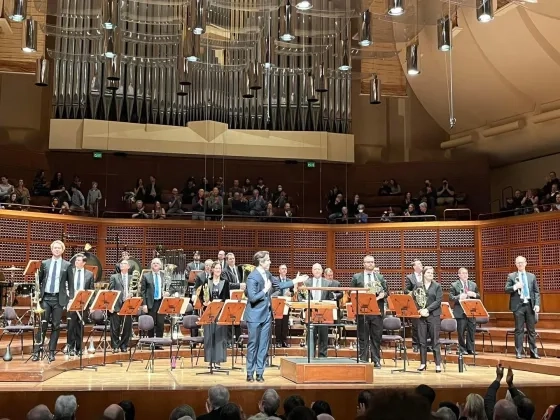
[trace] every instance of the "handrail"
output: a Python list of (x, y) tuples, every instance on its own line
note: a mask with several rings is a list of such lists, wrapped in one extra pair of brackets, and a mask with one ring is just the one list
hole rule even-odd
[(510, 185), (503, 188), (502, 189), (501, 194), (502, 202), (505, 203), (506, 201), (506, 199), (504, 193), (509, 189), (511, 192), (510, 196), (513, 197), (514, 191), (512, 186)]
[(472, 213), (470, 209), (468, 208), (447, 208), (449, 209), (445, 209), (443, 213), (443, 218), (444, 222), (446, 219), (446, 214), (448, 211), (451, 212), (468, 212), (469, 214), (469, 220), (472, 220)]
[[(525, 213), (525, 211), (530, 209), (534, 209), (534, 206), (530, 207), (521, 206), (523, 207), (518, 207), (514, 209), (502, 210), (498, 212), (487, 213), (483, 213), (479, 214), (477, 220), (485, 220), (502, 217), (523, 215), (526, 214), (532, 214), (530, 213)], [(550, 207), (554, 204), (542, 204), (537, 206), (539, 213), (547, 213), (552, 210), (546, 210), (545, 207)], [(520, 212), (523, 214), (514, 214)]]
[(492, 208), (493, 203), (498, 202), (499, 208), (498, 206), (498, 210), (499, 212), (502, 207), (502, 200), (499, 198), (495, 199), (490, 202), (490, 206), (491, 210)]

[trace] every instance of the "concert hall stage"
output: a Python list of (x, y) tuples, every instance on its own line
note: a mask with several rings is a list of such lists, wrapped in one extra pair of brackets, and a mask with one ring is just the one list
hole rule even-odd
[[(484, 395), (488, 385), (495, 379), (495, 365), (499, 362), (515, 369), (515, 384), (535, 402), (538, 413), (542, 413), (549, 404), (560, 401), (560, 359), (550, 358), (517, 360), (512, 356), (481, 354), (477, 357), (477, 366), (468, 366), (465, 372), (459, 373), (456, 363), (448, 363), (446, 372), (435, 374), (433, 363), (428, 366), (429, 370), (420, 374), (408, 373), (390, 373), (395, 366), (392, 360), (386, 358), (382, 369), (373, 371), (373, 385), (340, 383), (296, 384), (282, 377), (277, 367), (266, 369), (264, 383), (246, 383), (244, 370), (233, 371), (228, 374), (196, 375), (207, 370), (202, 360), (195, 368), (190, 368), (190, 357), (185, 358), (183, 369), (178, 362), (176, 369), (171, 370), (166, 351), (159, 351), (154, 373), (146, 372), (144, 362), (133, 362), (130, 371), (126, 372), (128, 354), (107, 355), (107, 362), (123, 361), (123, 365), (109, 364), (96, 370), (70, 370), (79, 364), (78, 358), (67, 360), (59, 355), (52, 365), (45, 362), (24, 364), (18, 354), (11, 363), (3, 363), (0, 372), (0, 389), (4, 394), (4, 398), (0, 399), (0, 417), (19, 418), (36, 404), (45, 403), (52, 408), (57, 395), (71, 393), (77, 396), (79, 404), (79, 418), (83, 420), (97, 419), (107, 404), (130, 398), (135, 403), (138, 420), (165, 419), (175, 406), (186, 403), (192, 405), (198, 413), (203, 413), (208, 387), (221, 383), (230, 390), (232, 400), (242, 405), (248, 414), (254, 414), (263, 391), (268, 388), (275, 388), (283, 398), (296, 393), (302, 395), (308, 404), (317, 399), (329, 400), (336, 419), (351, 419), (356, 407), (356, 399), (360, 390), (367, 388), (401, 387), (412, 388), (423, 382), (437, 389), (437, 401), (461, 401), (472, 391)], [(102, 356), (99, 352), (89, 359), (89, 363), (102, 363)], [(139, 358), (148, 358), (149, 351), (137, 352)], [(418, 365), (418, 361), (412, 359), (409, 368), (413, 371)], [(222, 364), (223, 368), (232, 367), (230, 362)], [(274, 360), (275, 365), (282, 363), (279, 357)], [(456, 360), (456, 356), (449, 356), (449, 362)], [(470, 356), (465, 362), (472, 363)], [(418, 358), (415, 353), (410, 358)], [(506, 392), (502, 389), (500, 397)]]

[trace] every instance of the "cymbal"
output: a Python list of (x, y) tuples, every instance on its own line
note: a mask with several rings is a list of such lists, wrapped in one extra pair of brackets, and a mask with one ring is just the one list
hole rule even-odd
[(13, 267), (5, 268), (0, 269), (2, 271), (23, 271), (23, 268), (17, 268), (19, 267), (11, 266)]

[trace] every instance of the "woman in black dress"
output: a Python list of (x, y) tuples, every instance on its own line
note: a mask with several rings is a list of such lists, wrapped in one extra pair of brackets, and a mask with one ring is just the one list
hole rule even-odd
[[(211, 364), (215, 368), (220, 368), (219, 364), (227, 360), (227, 326), (221, 326), (214, 323), (204, 326), (204, 349), (205, 361)], [(224, 301), (230, 298), (229, 282), (222, 275), (222, 269), (219, 262), (214, 262), (211, 269), (212, 275), (210, 279), (204, 283), (200, 291), (199, 299), (203, 302), (203, 306), (207, 306), (213, 301)]]
[(435, 365), (436, 373), (441, 373), (441, 355), (439, 339), (440, 331), (440, 321), (442, 297), (443, 293), (440, 284), (434, 281), (434, 271), (433, 267), (425, 266), (422, 275), (423, 282), (416, 285), (412, 292), (414, 296), (417, 307), (421, 316), (418, 325), (418, 337), (420, 345), (421, 360), (421, 364), (417, 371), (422, 371), (426, 370), (427, 358), (427, 344), (428, 336), (431, 340), (431, 344), (435, 359)]

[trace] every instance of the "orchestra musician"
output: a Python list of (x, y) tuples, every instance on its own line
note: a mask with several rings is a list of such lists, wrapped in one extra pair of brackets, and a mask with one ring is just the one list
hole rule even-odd
[[(475, 354), (474, 342), (474, 338), (476, 326), (476, 320), (471, 317), (467, 317), (460, 303), (461, 301), (469, 299), (480, 299), (480, 295), (476, 283), (468, 279), (468, 270), (462, 266), (458, 271), (459, 279), (451, 284), (449, 294), (449, 300), (454, 302), (453, 314), (457, 322), (457, 328), (459, 347), (458, 352), (471, 354)], [(468, 335), (465, 343), (465, 331)]]
[[(422, 277), (423, 265), (420, 260), (416, 259), (412, 264), (413, 272), (405, 277), (405, 293), (409, 293), (413, 291), (416, 286), (422, 284)], [(412, 330), (412, 342), (413, 352), (419, 352), (418, 327), (419, 318), (411, 318)]]
[(387, 284), (383, 276), (374, 272), (375, 264), (374, 256), (366, 255), (363, 260), (364, 271), (354, 274), (351, 283), (351, 287), (364, 287), (375, 291), (377, 303), (380, 311), (380, 315), (357, 315), (357, 331), (360, 349), (360, 361), (368, 362), (370, 354), (375, 368), (381, 369), (381, 358), (380, 353), (383, 328), (383, 320), (385, 312), (386, 302), (389, 293)]
[(418, 335), (420, 347), (421, 361), (418, 371), (422, 371), (426, 370), (427, 358), (427, 341), (429, 336), (435, 359), (435, 367), (436, 373), (441, 373), (441, 355), (439, 338), (440, 332), (440, 327), (441, 305), (443, 293), (440, 284), (434, 281), (434, 269), (430, 266), (423, 267), (422, 278), (422, 284), (417, 284), (412, 293), (415, 294), (417, 289), (424, 290), (420, 294), (425, 295), (425, 301), (421, 306), (415, 298), (415, 302), (421, 316), (418, 323)]
[[(70, 301), (67, 306), (70, 307), (72, 301), (79, 291), (84, 290), (94, 290), (94, 277), (92, 272), (85, 269), (86, 259), (85, 254), (76, 254), (74, 266), (69, 268), (69, 281), (74, 283), (75, 296), (70, 296)], [(77, 311), (73, 311), (69, 314), (68, 331), (68, 339), (67, 346), (71, 357), (82, 352), (83, 336), (82, 321), (81, 321)]]
[(257, 268), (250, 273), (246, 281), (247, 285), (245, 293), (248, 299), (245, 315), (248, 329), (247, 364), (247, 381), (251, 382), (255, 381), (253, 376), (256, 370), (256, 379), (259, 383), (264, 381), (263, 373), (266, 361), (268, 348), (271, 336), (270, 332), (272, 320), (271, 293), (273, 288), (284, 289), (291, 287), (306, 280), (307, 276), (299, 276), (295, 279), (290, 281), (281, 282), (268, 271), (271, 263), (270, 254), (266, 251), (259, 251), (253, 256), (254, 264)]
[(154, 321), (154, 328), (147, 333), (149, 337), (163, 337), (164, 327), (165, 315), (158, 313), (163, 298), (169, 296), (169, 292), (164, 291), (163, 273), (161, 272), (162, 264), (161, 260), (158, 258), (154, 258), (151, 262), (151, 271), (145, 273), (142, 277), (140, 295), (142, 298), (143, 312), (151, 316)]
[(526, 258), (522, 256), (518, 256), (515, 261), (517, 271), (509, 274), (507, 280), (505, 287), (505, 292), (510, 294), (510, 310), (514, 313), (515, 329), (515, 337), (516, 359), (522, 359), (523, 347), (524, 325), (527, 331), (530, 350), (530, 357), (534, 359), (540, 359), (537, 349), (536, 342), (536, 333), (535, 328), (536, 318), (540, 310), (540, 293), (538, 283), (535, 275), (526, 271)]
[[(287, 338), (289, 330), (289, 314), (284, 314), (282, 320), (276, 320), (275, 325), (275, 343), (278, 348), (282, 347), (285, 348), (290, 347), (289, 343), (287, 342)], [(283, 289), (277, 288), (272, 293), (271, 297), (282, 296), (291, 297), (293, 294), (293, 288), (287, 288)], [(280, 282), (288, 282), (290, 279), (287, 278), (287, 266), (283, 264), (279, 266), (279, 276), (278, 278)]]
[[(246, 284), (242, 282), (243, 278), (243, 274), (242, 267), (235, 264), (235, 254), (231, 253), (226, 254), (226, 266), (222, 272), (225, 279), (229, 284), (229, 290), (245, 290)], [(239, 337), (241, 333), (241, 329), (240, 325), (235, 325), (233, 333), (230, 327), (228, 330), (228, 347), (231, 347), (236, 340), (233, 336), (235, 333), (235, 337)]]
[(212, 270), (213, 261), (209, 259), (205, 261), (204, 266), (204, 270), (197, 274), (195, 281), (194, 288), (195, 291), (206, 282), (210, 279)]
[(120, 273), (114, 274), (110, 277), (109, 290), (119, 291), (120, 293), (113, 309), (109, 316), (110, 323), (111, 345), (113, 353), (118, 353), (119, 349), (123, 353), (127, 351), (128, 346), (132, 331), (132, 318), (129, 316), (121, 316), (117, 314), (121, 309), (124, 302), (129, 297), (130, 283), (132, 277), (129, 273), (129, 263), (128, 259), (123, 259), (120, 263)]
[(218, 262), (220, 265), (222, 269), (222, 272), (226, 267), (226, 262), (225, 258), (226, 254), (225, 251), (221, 250), (219, 250), (217, 258), (218, 258), (216, 262)]
[(193, 254), (193, 261), (188, 264), (187, 263), (186, 272), (186, 276), (188, 279), (190, 272), (190, 271), (194, 270), (198, 271), (200, 270), (204, 270), (204, 265), (200, 260), (201, 255), (199, 251), (195, 251)]
[[(215, 368), (220, 368), (220, 363), (227, 361), (227, 334), (228, 326), (212, 323), (203, 326), (204, 332), (204, 355), (205, 361), (211, 364)], [(216, 261), (211, 266), (211, 277), (207, 280), (200, 289), (198, 298), (202, 300), (204, 307), (213, 301), (220, 301), (224, 302), (230, 298), (230, 292), (229, 283), (222, 273), (222, 269), (220, 263)]]
[(63, 241), (57, 240), (50, 244), (52, 258), (42, 261), (39, 271), (40, 301), (41, 308), (45, 311), (41, 313), (41, 329), (37, 332), (34, 347), (32, 361), (39, 361), (40, 357), (40, 351), (42, 348), (48, 328), (48, 324), (52, 322), (52, 327), (49, 344), (49, 352), (47, 356), (50, 363), (54, 361), (60, 330), (60, 326), (63, 309), (67, 306), (69, 296), (74, 296), (74, 286), (73, 282), (69, 280), (68, 270), (70, 266), (70, 262), (63, 259), (62, 255), (66, 249)]
[[(117, 274), (121, 273), (120, 262), (124, 260), (129, 260), (130, 256), (130, 255), (127, 251), (123, 251), (121, 255), (121, 259), (116, 263), (115, 268), (115, 274)], [(128, 274), (131, 275), (133, 274), (134, 267), (129, 262), (129, 269)]]

